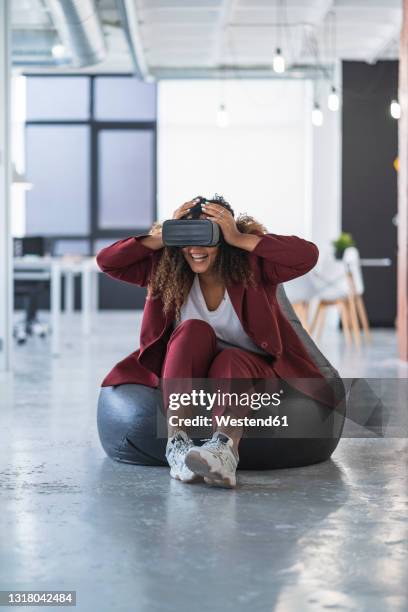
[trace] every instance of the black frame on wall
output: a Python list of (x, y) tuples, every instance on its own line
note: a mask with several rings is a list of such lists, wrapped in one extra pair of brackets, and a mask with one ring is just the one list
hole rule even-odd
[[(112, 121), (98, 120), (95, 116), (95, 80), (101, 77), (120, 78), (136, 78), (131, 74), (127, 73), (121, 74), (104, 73), (93, 75), (78, 73), (63, 74), (59, 73), (48, 74), (34, 73), (23, 74), (29, 79), (61, 77), (66, 78), (79, 77), (88, 79), (89, 87), (89, 117), (85, 120), (27, 120), (25, 126), (39, 125), (50, 126), (88, 126), (90, 134), (90, 168), (89, 219), (89, 233), (74, 235), (56, 234), (48, 237), (53, 241), (75, 241), (82, 240), (88, 242), (88, 254), (95, 254), (95, 242), (100, 239), (109, 238), (116, 239), (120, 237), (145, 233), (150, 228), (138, 226), (108, 229), (99, 228), (99, 210), (98, 185), (100, 166), (98, 156), (98, 134), (103, 130), (151, 130), (153, 134), (152, 187), (153, 199), (152, 206), (153, 220), (157, 219), (157, 120), (151, 121), (142, 121), (116, 120)], [(155, 114), (157, 119), (157, 95)]]

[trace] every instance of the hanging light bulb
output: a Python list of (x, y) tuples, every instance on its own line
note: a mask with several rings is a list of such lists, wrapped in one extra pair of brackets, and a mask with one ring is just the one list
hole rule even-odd
[(281, 53), (281, 49), (277, 48), (273, 58), (273, 70), (277, 73), (283, 73), (285, 70), (285, 60)]
[(323, 114), (318, 103), (315, 103), (312, 112), (312, 123), (313, 125), (318, 127), (322, 126), (323, 122)]
[(329, 110), (334, 111), (334, 112), (339, 110), (340, 103), (336, 88), (332, 85), (330, 94), (328, 96), (328, 106)]
[(224, 128), (228, 127), (229, 123), (229, 115), (227, 110), (224, 104), (220, 104), (220, 106), (217, 113), (217, 123), (218, 127), (223, 128)]
[(390, 112), (391, 116), (395, 119), (400, 119), (401, 115), (401, 108), (399, 102), (396, 100), (392, 100), (391, 104), (390, 105)]
[(54, 44), (52, 48), (52, 54), (54, 58), (59, 59), (63, 58), (65, 55), (66, 51), (64, 45), (60, 44)]

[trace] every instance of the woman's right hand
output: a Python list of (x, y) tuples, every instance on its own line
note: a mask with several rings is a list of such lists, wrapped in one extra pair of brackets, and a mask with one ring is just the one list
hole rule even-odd
[[(161, 232), (159, 233), (154, 233), (141, 240), (141, 244), (153, 249), (156, 250), (163, 248), (164, 245), (162, 240), (162, 236)], [(199, 201), (199, 197), (192, 200), (187, 202), (186, 202), (174, 211), (173, 216), (174, 220), (180, 219), (187, 214), (190, 209)]]
[(180, 219), (189, 212), (189, 210), (199, 201), (199, 197), (190, 201), (186, 202), (176, 209), (173, 214), (173, 220)]

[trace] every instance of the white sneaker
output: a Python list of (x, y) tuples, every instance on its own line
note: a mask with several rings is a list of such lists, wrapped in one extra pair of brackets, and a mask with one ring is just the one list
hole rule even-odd
[(185, 457), (188, 451), (194, 446), (193, 442), (189, 437), (186, 432), (179, 430), (170, 438), (168, 440), (166, 447), (166, 458), (170, 467), (170, 476), (183, 482), (192, 482), (200, 478), (185, 465)]
[(228, 436), (220, 432), (216, 432), (211, 439), (205, 443), (201, 447), (193, 446), (187, 453), (185, 459), (186, 466), (193, 472), (204, 477), (205, 483), (230, 488), (236, 487), (236, 470), (239, 459), (238, 455), (233, 447), (233, 440)]

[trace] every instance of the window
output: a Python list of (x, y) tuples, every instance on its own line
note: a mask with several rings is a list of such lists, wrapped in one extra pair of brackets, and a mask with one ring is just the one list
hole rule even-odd
[(95, 255), (97, 253), (104, 248), (111, 245), (119, 240), (123, 238), (126, 238), (127, 236), (118, 237), (116, 236), (117, 237), (105, 238), (96, 240), (94, 244), (94, 251)]
[(46, 77), (31, 77), (27, 78), (27, 121), (33, 121), (68, 120), (72, 121), (85, 120), (89, 119), (90, 97), (90, 83), (88, 77), (68, 77), (48, 76)]
[(53, 255), (57, 256), (64, 255), (90, 255), (89, 241), (85, 240), (56, 240), (53, 246)]
[(154, 136), (151, 130), (104, 130), (99, 132), (98, 139), (98, 163), (100, 170), (98, 175), (99, 227), (103, 229), (122, 228), (138, 226), (147, 227), (151, 225), (153, 221), (154, 176)]
[(97, 120), (136, 121), (156, 121), (156, 85), (142, 82), (134, 78), (124, 77), (98, 77), (95, 81), (95, 117)]
[(156, 85), (144, 83), (128, 75), (27, 75), (26, 172), (33, 186), (26, 199), (27, 235), (45, 235), (53, 240), (55, 254), (95, 252), (96, 241), (105, 240), (110, 244), (119, 235), (126, 236), (147, 231), (156, 216)]
[(31, 125), (26, 128), (26, 155), (27, 159), (26, 170), (28, 178), (33, 184), (33, 189), (27, 193), (26, 218), (27, 235), (85, 235), (89, 233), (89, 183), (90, 179), (89, 162), (89, 126)]

